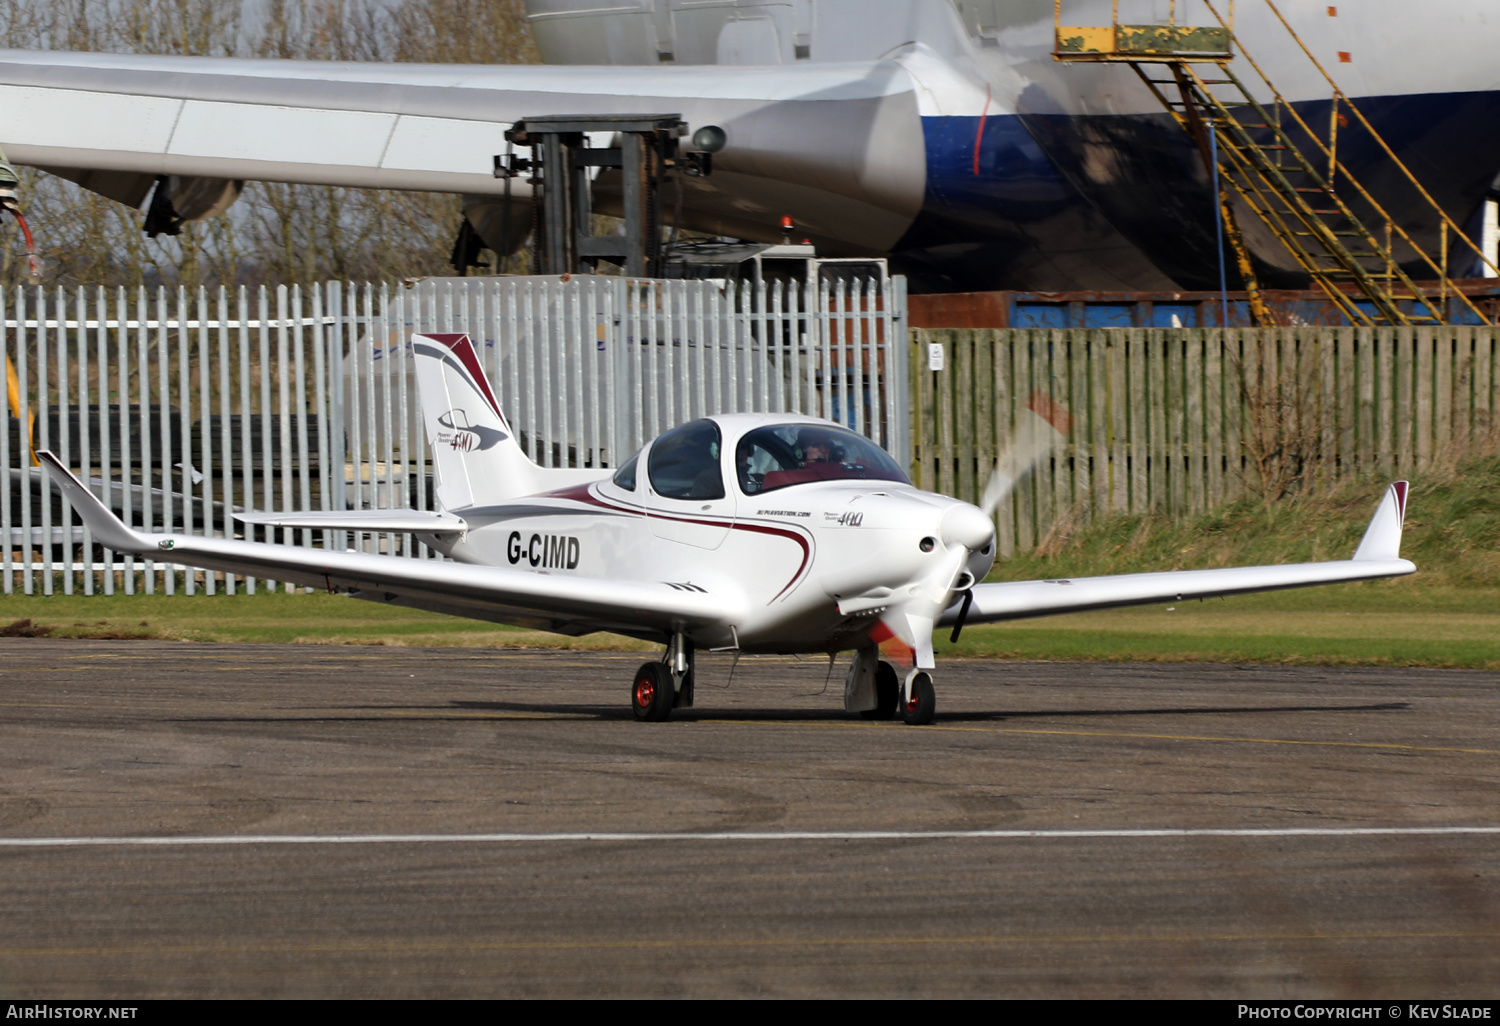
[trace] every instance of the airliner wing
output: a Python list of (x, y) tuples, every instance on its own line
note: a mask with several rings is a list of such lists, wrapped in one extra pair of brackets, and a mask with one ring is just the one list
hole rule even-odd
[[(0, 143), (13, 162), (55, 170), (113, 198), (139, 205), (157, 174), (497, 195), (505, 184), (492, 176), (492, 157), (506, 149), (502, 131), (519, 118), (559, 114), (681, 113), (692, 130), (710, 123), (724, 128), (729, 139), (710, 179), (688, 181), (686, 207), (725, 211), (732, 205), (712, 198), (721, 190), (753, 204), (792, 203), (810, 210), (806, 229), (817, 234), (823, 207), (865, 219), (868, 242), (890, 247), (921, 207), (925, 179), (922, 130), (911, 78), (897, 61), (876, 61), (775, 68), (480, 66), (325, 62), (0, 50)], [(765, 222), (753, 215), (760, 234), (776, 230), (780, 214)], [(516, 180), (514, 195), (528, 195), (525, 180)]]
[[(1407, 482), (1392, 483), (1378, 508), (1354, 557), (1350, 560), (1252, 567), (1146, 573), (1102, 577), (990, 583), (974, 586), (965, 625), (1136, 605), (1162, 603), (1412, 574), (1415, 564), (1398, 556), (1407, 492)], [(951, 626), (959, 621), (963, 605), (957, 602), (944, 613), (939, 625)]]
[(739, 609), (735, 598), (700, 590), (686, 593), (665, 583), (608, 580), (567, 575), (547, 575), (492, 567), (175, 534), (147, 534), (130, 529), (107, 508), (49, 451), (37, 452), (52, 470), (54, 481), (93, 533), (94, 539), (107, 548), (204, 569), (265, 578), (351, 594), (361, 598), (570, 634), (604, 630), (649, 637), (691, 627), (710, 627), (737, 623)]

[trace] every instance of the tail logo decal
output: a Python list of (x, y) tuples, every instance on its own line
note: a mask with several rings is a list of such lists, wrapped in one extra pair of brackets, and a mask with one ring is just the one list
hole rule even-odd
[[(479, 395), (489, 407), (491, 412), (505, 424), (505, 419), (483, 371), (471, 341), (466, 334), (433, 334), (413, 336), (415, 354), (435, 358), (452, 370), (456, 371), (462, 380)], [(438, 342), (444, 349), (417, 343), (418, 338), (428, 343)]]
[(447, 446), (456, 451), (462, 452), (483, 451), (491, 448), (508, 437), (504, 431), (470, 423), (467, 413), (462, 409), (454, 409), (437, 417), (439, 424), (451, 430), (438, 433), (436, 441), (438, 445)]

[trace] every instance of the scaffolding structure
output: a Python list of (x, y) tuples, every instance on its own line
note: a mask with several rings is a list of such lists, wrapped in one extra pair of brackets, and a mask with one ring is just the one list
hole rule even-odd
[[(1219, 184), (1219, 214), (1258, 324), (1271, 324), (1230, 196), (1266, 225), (1317, 285), (1354, 325), (1444, 324), (1451, 299), (1484, 325), (1493, 322), (1457, 285), (1449, 273), (1449, 249), (1467, 246), (1493, 275), (1500, 270), (1433, 198), (1319, 62), (1271, 0), (1262, 0), (1329, 87), (1331, 101), (1326, 129), (1316, 129), (1282, 93), (1234, 32), (1234, 0), (1222, 16), (1211, 0), (1201, 0), (1216, 25), (1177, 25), (1177, 1), (1169, 0), (1167, 24), (1124, 24), (1119, 21), (1119, 1), (1113, 0), (1110, 26), (1064, 26), (1062, 0), (1054, 0), (1055, 60), (1066, 62), (1127, 64), (1198, 147), (1209, 170)], [(1416, 231), (1436, 229), (1438, 253), (1428, 253), (1339, 159), (1340, 131), (1347, 137), (1354, 126), (1367, 133), (1397, 175), (1416, 191), (1427, 223)], [(1242, 78), (1230, 68), (1237, 51), (1254, 74)]]

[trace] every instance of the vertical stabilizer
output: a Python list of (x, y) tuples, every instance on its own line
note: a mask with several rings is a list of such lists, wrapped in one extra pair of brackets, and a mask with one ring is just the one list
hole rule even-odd
[(519, 446), (484, 373), (472, 343), (466, 334), (413, 334), (412, 339), (418, 385), (424, 421), (433, 453), (439, 503), (448, 510), (500, 502), (539, 491), (543, 475)]

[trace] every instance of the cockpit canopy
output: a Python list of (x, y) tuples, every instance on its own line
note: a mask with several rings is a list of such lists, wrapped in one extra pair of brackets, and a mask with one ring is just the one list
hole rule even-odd
[(658, 495), (669, 498), (692, 500), (722, 499), (726, 496), (720, 463), (721, 437), (719, 426), (710, 419), (700, 419), (680, 426), (659, 436), (652, 445), (648, 460), (648, 473), (652, 488)]
[(826, 424), (791, 423), (754, 429), (743, 436), (736, 447), (736, 465), (739, 484), (743, 494), (758, 495), (793, 485), (816, 481), (839, 480), (882, 480), (910, 484), (907, 476), (890, 456), (868, 439), (849, 430)]

